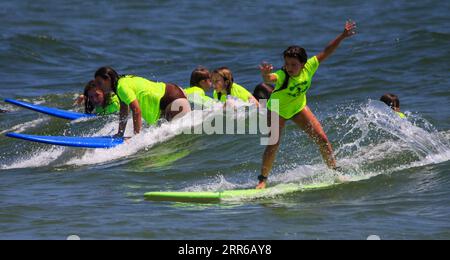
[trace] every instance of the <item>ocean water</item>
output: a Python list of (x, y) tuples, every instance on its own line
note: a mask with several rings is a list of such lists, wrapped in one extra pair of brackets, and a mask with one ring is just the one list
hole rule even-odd
[[(70, 234), (86, 239), (365, 239), (370, 235), (377, 235), (384, 239), (450, 239), (450, 162), (450, 47), (450, 1), (347, 1), (325, 0), (320, 2), (304, 1), (150, 1), (65, 1), (64, 5), (54, 0), (31, 1), (17, 0), (2, 3), (0, 11), (0, 98), (15, 98), (47, 106), (78, 111), (82, 108), (72, 106), (73, 100), (100, 66), (111, 65), (121, 74), (136, 74), (156, 81), (173, 82), (186, 87), (191, 72), (198, 64), (213, 68), (227, 66), (233, 70), (236, 81), (251, 91), (261, 80), (257, 66), (261, 61), (269, 61), (277, 67), (282, 65), (282, 52), (288, 45), (303, 45), (311, 56), (317, 54), (340, 33), (346, 20), (351, 19), (358, 23), (357, 35), (344, 41), (334, 55), (321, 64), (308, 95), (309, 105), (322, 123), (335, 149), (338, 161), (349, 181), (328, 189), (226, 203), (205, 205), (145, 201), (142, 194), (149, 191), (192, 190), (219, 190), (255, 187), (263, 150), (257, 135), (186, 135), (179, 132), (192, 126), (179, 122), (165, 123), (158, 127), (148, 128), (131, 142), (110, 150), (57, 147), (9, 139), (3, 135), (8, 132), (48, 135), (85, 136), (109, 135), (117, 131), (117, 116), (71, 122), (42, 115), (0, 102), (0, 109), (10, 111), (0, 115), (0, 239), (66, 239)], [(332, 182), (335, 173), (326, 169), (315, 144), (293, 124), (288, 124), (270, 180), (270, 184)], [(396, 92), (409, 119), (401, 120), (377, 100), (386, 92)]]

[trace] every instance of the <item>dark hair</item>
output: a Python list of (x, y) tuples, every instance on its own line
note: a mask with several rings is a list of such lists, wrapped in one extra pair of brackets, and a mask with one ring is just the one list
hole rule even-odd
[(207, 68), (200, 66), (199, 66), (192, 72), (190, 80), (190, 85), (191, 87), (195, 86), (199, 86), (200, 81), (210, 79), (211, 77), (209, 70)]
[(258, 101), (262, 99), (269, 99), (271, 95), (274, 90), (274, 87), (265, 83), (260, 83), (262, 84), (257, 85), (254, 90), (253, 95)]
[(99, 77), (103, 78), (104, 80), (108, 80), (108, 78), (111, 82), (111, 87), (113, 92), (117, 94), (117, 88), (118, 82), (120, 78), (119, 74), (112, 68), (110, 67), (100, 67), (95, 73), (94, 78)]
[(92, 90), (97, 88), (97, 87), (94, 80), (90, 80), (86, 85), (84, 89), (84, 98), (85, 113), (90, 114), (94, 111), (95, 107), (89, 98), (89, 92)]
[(306, 50), (303, 48), (299, 46), (295, 46), (289, 46), (283, 53), (283, 57), (285, 58), (289, 57), (290, 58), (295, 58), (299, 60), (301, 64), (302, 63), (306, 63), (308, 58), (307, 55)]
[(105, 98), (105, 102), (103, 105), (103, 107), (107, 107), (105, 106), (110, 103), (112, 94), (110, 91), (106, 91), (98, 86), (96, 85), (94, 80), (90, 80), (86, 85), (84, 89), (84, 93), (83, 94), (85, 98), (85, 104), (84, 102), (85, 109), (85, 113), (90, 114), (94, 112), (95, 106), (91, 101), (89, 97), (89, 92), (92, 90), (99, 89), (102, 91), (103, 91)]
[(398, 96), (394, 94), (388, 93), (384, 95), (379, 99), (393, 109), (399, 109), (400, 107), (400, 102)]

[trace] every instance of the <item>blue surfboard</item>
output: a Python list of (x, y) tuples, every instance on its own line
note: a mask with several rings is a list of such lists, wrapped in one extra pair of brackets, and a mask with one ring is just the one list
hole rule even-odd
[(30, 135), (15, 133), (9, 133), (5, 135), (8, 137), (35, 142), (49, 144), (54, 145), (74, 147), (83, 148), (112, 148), (124, 143), (124, 138), (104, 137), (75, 137), (53, 136), (46, 136)]
[(45, 106), (35, 105), (27, 102), (15, 100), (13, 99), (5, 99), (5, 102), (18, 106), (38, 112), (46, 114), (52, 116), (64, 119), (73, 120), (75, 120), (83, 118), (89, 118), (94, 117), (97, 115), (81, 113), (73, 112), (65, 110), (58, 109), (46, 107)]

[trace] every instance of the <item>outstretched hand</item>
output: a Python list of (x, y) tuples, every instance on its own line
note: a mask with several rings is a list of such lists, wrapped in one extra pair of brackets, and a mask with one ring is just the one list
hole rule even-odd
[(345, 28), (343, 34), (344, 37), (350, 37), (356, 34), (356, 22), (349, 20), (347, 22), (346, 20)]
[(74, 100), (73, 106), (78, 106), (76, 105), (80, 106), (85, 100), (85, 96), (83, 95), (79, 95), (75, 101)]
[(271, 74), (274, 68), (272, 64), (267, 63), (263, 63), (259, 66), (260, 72), (261, 70), (262, 75), (267, 75)]

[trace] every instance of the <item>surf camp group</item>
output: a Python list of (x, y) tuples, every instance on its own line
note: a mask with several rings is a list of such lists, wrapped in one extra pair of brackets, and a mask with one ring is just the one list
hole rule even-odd
[[(193, 107), (205, 109), (220, 105), (227, 109), (232, 108), (236, 109), (241, 104), (247, 107), (252, 107), (266, 110), (270, 140), (267, 144), (263, 153), (261, 171), (256, 188), (261, 189), (265, 188), (281, 142), (281, 135), (288, 121), (291, 121), (308, 135), (312, 141), (316, 143), (325, 163), (330, 169), (339, 171), (334, 154), (332, 145), (317, 118), (308, 106), (306, 95), (311, 86), (313, 77), (320, 65), (334, 53), (342, 41), (356, 34), (356, 22), (347, 21), (342, 32), (330, 42), (326, 46), (321, 52), (313, 56), (308, 56), (306, 50), (300, 46), (294, 45), (287, 47), (282, 54), (284, 63), (281, 69), (275, 70), (273, 65), (269, 63), (263, 63), (258, 66), (263, 83), (256, 86), (252, 93), (235, 81), (232, 70), (228, 67), (220, 67), (211, 71), (203, 66), (196, 67), (191, 74), (189, 87), (183, 88), (174, 83), (156, 82), (136, 75), (126, 74), (120, 74), (111, 67), (101, 67), (95, 71), (93, 79), (86, 84), (83, 94), (76, 99), (75, 104), (84, 106), (85, 115), (98, 115), (119, 114), (118, 131), (114, 138), (119, 139), (124, 138), (129, 115), (131, 110), (134, 135), (140, 134), (143, 126), (143, 120), (149, 125), (155, 125), (162, 119), (173, 121), (182, 118), (191, 112)], [(399, 101), (397, 96), (393, 94), (386, 94), (380, 99), (389, 106), (401, 117), (406, 117), (400, 111)], [(212, 90), (212, 96), (206, 95)], [(126, 141), (133, 142), (133, 138)]]

